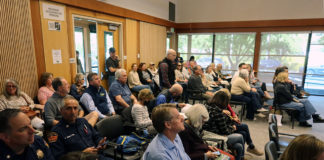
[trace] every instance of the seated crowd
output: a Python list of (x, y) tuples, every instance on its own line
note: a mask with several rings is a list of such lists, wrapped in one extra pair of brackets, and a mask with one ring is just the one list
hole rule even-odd
[[(152, 61), (147, 69), (146, 63), (132, 64), (129, 72), (121, 68), (114, 48), (109, 48), (110, 56), (107, 60), (108, 91), (101, 84), (101, 79), (97, 73), (88, 73), (87, 78), (88, 86), (85, 85), (85, 76), (81, 73), (76, 74), (74, 82), (71, 86), (64, 77), (53, 77), (52, 73), (42, 73), (40, 80), (40, 88), (34, 101), (26, 93), (20, 90), (19, 83), (12, 79), (7, 79), (4, 83), (4, 89), (0, 97), (0, 149), (0, 159), (60, 159), (72, 153), (83, 152), (95, 155), (100, 159), (109, 159), (102, 151), (105, 147), (106, 137), (102, 137), (95, 127), (98, 122), (117, 114), (124, 116), (123, 111), (129, 110), (130, 118), (134, 124), (135, 130), (147, 130), (150, 135), (155, 136), (149, 144), (143, 156), (143, 160), (162, 159), (214, 159), (221, 155), (229, 159), (242, 160), (245, 155), (245, 144), (247, 144), (246, 151), (259, 156), (264, 154), (255, 147), (248, 125), (241, 122), (236, 114), (230, 106), (230, 101), (239, 101), (247, 103), (247, 110), (246, 119), (255, 120), (254, 115), (265, 118), (264, 112), (269, 111), (263, 104), (264, 100), (272, 98), (269, 94), (264, 83), (255, 77), (251, 66), (242, 62), (231, 80), (226, 78), (228, 75), (222, 73), (222, 64), (211, 63), (206, 69), (205, 73), (200, 65), (196, 63), (193, 56), (187, 63), (172, 49), (168, 50), (167, 55), (159, 64), (157, 69)], [(281, 68), (276, 73), (273, 81), (274, 85), (275, 102), (285, 108), (295, 108), (299, 110), (299, 120), (301, 126), (312, 126), (305, 121), (313, 117), (314, 122), (324, 122), (312, 105), (307, 99), (302, 99), (295, 96), (296, 86), (288, 78), (288, 71)], [(201, 137), (202, 129), (226, 137), (226, 148), (218, 148), (205, 142)], [(206, 105), (199, 104), (189, 105), (189, 94), (206, 100)], [(44, 133), (43, 138), (35, 134), (35, 130)]]

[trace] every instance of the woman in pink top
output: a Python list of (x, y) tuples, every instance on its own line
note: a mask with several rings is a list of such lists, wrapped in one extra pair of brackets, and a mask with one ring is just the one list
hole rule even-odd
[(51, 73), (45, 72), (41, 75), (40, 82), (40, 86), (37, 97), (38, 97), (38, 100), (40, 104), (45, 105), (46, 102), (48, 98), (49, 98), (53, 95), (54, 91), (54, 90), (52, 86), (53, 74)]

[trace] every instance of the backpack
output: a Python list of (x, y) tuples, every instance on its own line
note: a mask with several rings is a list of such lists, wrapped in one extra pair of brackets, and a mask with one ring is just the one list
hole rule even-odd
[(130, 136), (122, 135), (123, 136), (119, 136), (116, 143), (121, 145), (117, 147), (118, 150), (123, 152), (124, 153), (133, 153), (138, 151), (142, 148), (141, 147), (142, 144), (140, 143), (146, 143), (145, 141), (141, 142), (138, 140)]

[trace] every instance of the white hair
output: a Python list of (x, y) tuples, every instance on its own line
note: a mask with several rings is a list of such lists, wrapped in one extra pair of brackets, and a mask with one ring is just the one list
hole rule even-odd
[(249, 73), (247, 69), (241, 69), (239, 72), (239, 77), (243, 78), (244, 79), (248, 77), (249, 77)]
[(174, 53), (176, 53), (176, 51), (172, 49), (168, 49), (167, 51), (167, 55)]
[(117, 81), (120, 77), (122, 73), (126, 73), (126, 70), (124, 69), (119, 69), (117, 70), (116, 70), (115, 74), (115, 78)]
[(203, 123), (203, 121), (208, 121), (209, 119), (209, 114), (206, 108), (203, 104), (196, 104), (184, 111), (184, 112), (188, 118), (188, 119), (193, 127), (194, 127), (196, 131), (200, 131), (198, 130), (202, 129)]

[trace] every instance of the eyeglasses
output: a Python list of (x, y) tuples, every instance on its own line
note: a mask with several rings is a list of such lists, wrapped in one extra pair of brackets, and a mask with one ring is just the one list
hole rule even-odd
[(7, 85), (6, 88), (16, 88), (16, 86), (12, 85)]

